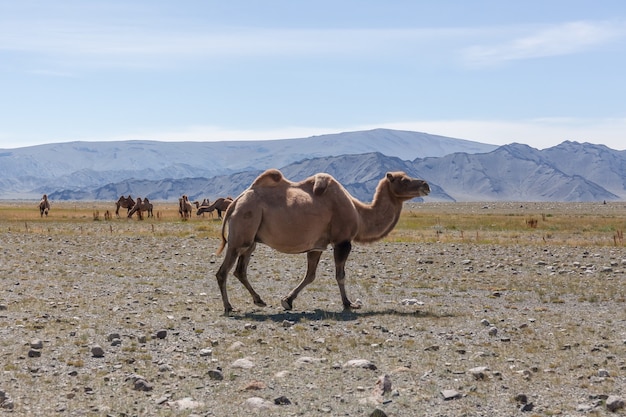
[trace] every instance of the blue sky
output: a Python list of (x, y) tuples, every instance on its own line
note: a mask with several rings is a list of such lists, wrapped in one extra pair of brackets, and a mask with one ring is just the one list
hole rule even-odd
[(529, 0), (523, 1), (316, 0), (310, 2), (291, 0), (72, 1), (0, 0), (0, 149), (55, 142), (145, 139), (168, 141), (242, 140), (293, 138), (383, 127), (424, 132), (494, 144), (520, 142), (541, 149), (569, 140), (604, 144), (615, 149), (626, 149), (626, 1)]

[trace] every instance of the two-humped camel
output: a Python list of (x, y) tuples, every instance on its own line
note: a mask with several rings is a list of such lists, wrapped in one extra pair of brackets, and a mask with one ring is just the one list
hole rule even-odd
[(183, 196), (179, 198), (179, 212), (180, 216), (184, 219), (190, 218), (193, 211), (193, 207), (191, 203), (189, 202), (188, 197), (187, 195), (181, 195)]
[(216, 199), (213, 203), (207, 206), (202, 206), (198, 207), (197, 213), (195, 214), (200, 215), (206, 212), (211, 213), (215, 210), (218, 212), (218, 218), (222, 220), (222, 212), (226, 211), (233, 201), (232, 197), (227, 197), (225, 198), (221, 197)]
[(127, 210), (127, 215), (133, 207), (134, 207), (136, 203), (133, 199), (129, 193), (128, 197), (123, 196), (120, 196), (116, 203), (116, 212), (115, 210), (116, 217), (119, 217), (119, 211), (120, 207), (122, 208), (126, 208)]
[(139, 220), (143, 220), (143, 211), (147, 211), (149, 217), (153, 217), (153, 204), (149, 202), (147, 197), (142, 200), (140, 197), (138, 197), (136, 203), (133, 207), (128, 213), (128, 218), (131, 218), (134, 213), (137, 212)]
[(250, 293), (256, 306), (267, 306), (252, 287), (247, 278), (248, 263), (257, 243), (263, 243), (281, 252), (293, 254), (307, 252), (307, 269), (305, 277), (281, 302), (283, 308), (290, 311), (294, 300), (302, 289), (314, 281), (317, 267), (322, 253), (330, 244), (333, 248), (336, 277), (343, 305), (347, 309), (361, 307), (348, 298), (345, 288), (345, 264), (352, 247), (352, 242), (373, 242), (381, 239), (391, 232), (399, 219), (403, 203), (413, 198), (428, 195), (431, 189), (425, 181), (409, 177), (403, 172), (390, 172), (379, 181), (371, 204), (363, 203), (352, 197), (340, 183), (328, 174), (320, 173), (297, 183), (285, 179), (280, 171), (272, 169), (260, 175), (247, 190), (237, 197), (226, 212), (222, 228), (222, 246), (217, 250), (218, 255), (227, 247), (223, 262), (216, 275), (226, 314), (234, 310), (228, 299), (226, 284), (229, 271), (237, 263), (234, 274)]
[(47, 216), (50, 209), (50, 205), (47, 194), (43, 194), (42, 198), (39, 204), (40, 216), (42, 218), (44, 214)]

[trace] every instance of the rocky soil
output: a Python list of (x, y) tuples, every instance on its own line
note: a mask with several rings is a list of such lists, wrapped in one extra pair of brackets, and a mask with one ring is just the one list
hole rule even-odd
[(38, 231), (0, 230), (0, 413), (19, 415), (121, 416), (160, 415), (234, 416), (257, 415), (298, 416), (545, 416), (626, 415), (626, 253), (623, 247), (563, 247), (547, 245), (500, 245), (461, 243), (379, 243), (355, 247), (346, 267), (348, 295), (363, 302), (361, 310), (343, 312), (334, 274), (331, 252), (323, 256), (317, 280), (303, 291), (290, 312), (283, 311), (279, 300), (304, 276), (305, 256), (281, 255), (261, 245), (254, 254), (249, 270), (252, 284), (270, 306), (258, 309), (240, 283), (231, 275), (228, 282), (229, 296), (240, 312), (225, 317), (214, 275), (222, 259), (213, 255), (220, 241), (208, 237), (131, 231), (138, 223), (129, 223), (127, 231), (115, 233), (105, 221), (84, 225), (51, 225)]

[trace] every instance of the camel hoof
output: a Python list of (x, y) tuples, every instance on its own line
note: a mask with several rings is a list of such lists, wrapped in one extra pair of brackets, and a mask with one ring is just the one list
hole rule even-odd
[(254, 303), (255, 305), (261, 307), (266, 307), (267, 305), (262, 299), (258, 299), (260, 300), (254, 301)]
[(292, 310), (292, 304), (288, 301), (289, 300), (285, 298), (281, 300), (281, 304), (284, 309), (287, 310)]

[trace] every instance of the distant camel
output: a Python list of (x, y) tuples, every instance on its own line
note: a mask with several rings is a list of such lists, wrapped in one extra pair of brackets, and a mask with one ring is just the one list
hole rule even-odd
[(134, 201), (129, 193), (128, 197), (120, 196), (116, 203), (116, 212), (115, 210), (116, 217), (120, 217), (119, 212), (120, 207), (128, 209), (127, 210), (127, 215), (135, 205), (135, 199)]
[(138, 218), (143, 221), (143, 212), (146, 211), (149, 217), (153, 217), (153, 205), (149, 202), (148, 198), (142, 199), (138, 197), (136, 203), (133, 207), (128, 214), (128, 218), (131, 218), (134, 213), (137, 212)]
[(345, 264), (352, 247), (352, 242), (372, 242), (382, 239), (391, 232), (399, 219), (404, 201), (430, 194), (430, 187), (425, 181), (409, 177), (403, 172), (390, 172), (378, 183), (372, 203), (366, 204), (352, 197), (338, 181), (328, 174), (320, 173), (297, 183), (285, 179), (280, 171), (271, 169), (261, 174), (230, 206), (226, 212), (222, 227), (222, 243), (217, 252), (218, 256), (227, 247), (223, 262), (216, 274), (226, 315), (233, 310), (227, 295), (226, 281), (230, 270), (237, 263), (234, 274), (250, 293), (256, 306), (267, 306), (252, 287), (247, 278), (247, 267), (257, 242), (263, 243), (281, 252), (293, 254), (307, 252), (307, 270), (304, 278), (281, 302), (283, 308), (290, 311), (294, 300), (302, 289), (314, 281), (317, 267), (322, 253), (330, 244), (333, 248), (336, 278), (344, 308), (359, 308), (360, 304), (351, 302), (345, 291)]
[(197, 200), (192, 203), (192, 204), (196, 206), (196, 209), (198, 209), (202, 206), (209, 206), (210, 204), (210, 203), (209, 199), (205, 198), (204, 198), (202, 202), (197, 201)]
[(43, 217), (44, 213), (47, 217), (50, 209), (50, 205), (47, 194), (43, 194), (42, 198), (38, 206), (39, 206), (40, 213), (40, 217)]
[(192, 205), (189, 201), (187, 195), (183, 195), (183, 196), (179, 198), (179, 212), (180, 216), (184, 219), (190, 218), (193, 210), (193, 206)]
[(218, 213), (218, 218), (222, 220), (222, 212), (226, 211), (233, 201), (232, 197), (221, 198), (216, 199), (213, 203), (207, 206), (200, 206), (197, 211), (197, 215), (202, 214), (206, 212), (212, 213), (215, 209)]

